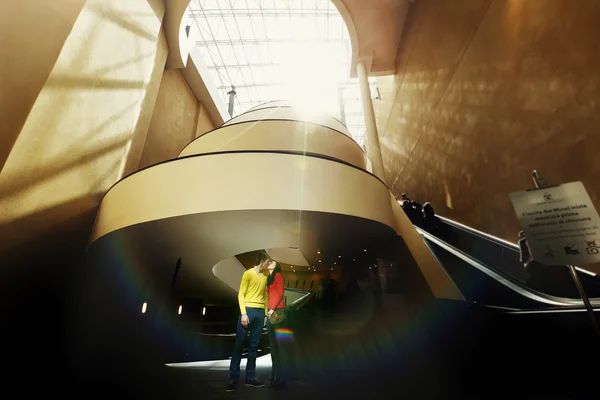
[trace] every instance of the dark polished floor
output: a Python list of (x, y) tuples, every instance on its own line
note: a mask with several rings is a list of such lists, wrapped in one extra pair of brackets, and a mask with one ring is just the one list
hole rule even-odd
[[(19, 368), (5, 363), (4, 388), (15, 386), (20, 397), (31, 398), (58, 394), (61, 398), (112, 399), (268, 399), (272, 398), (314, 400), (371, 399), (528, 399), (587, 400), (598, 399), (597, 383), (600, 340), (593, 335), (586, 314), (567, 313), (558, 315), (542, 314), (538, 316), (525, 315), (516, 319), (493, 310), (440, 302), (414, 308), (400, 296), (387, 296), (378, 308), (374, 303), (358, 302), (326, 316), (310, 311), (293, 331), (293, 372), (284, 391), (276, 391), (266, 388), (246, 388), (240, 383), (236, 392), (226, 392), (229, 362), (226, 358), (214, 361), (191, 361), (169, 364), (130, 364), (114, 361), (102, 366), (92, 365), (86, 371), (78, 369), (63, 373), (54, 359), (25, 360)], [(266, 382), (270, 376), (270, 355), (262, 353), (257, 362), (257, 376)], [(247, 360), (242, 360), (242, 372)]]

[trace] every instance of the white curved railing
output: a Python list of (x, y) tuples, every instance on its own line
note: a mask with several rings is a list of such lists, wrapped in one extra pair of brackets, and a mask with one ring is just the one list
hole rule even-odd
[[(173, 160), (144, 169), (119, 182), (111, 188), (102, 201), (92, 236), (92, 242), (110, 232), (129, 226), (160, 219), (192, 214), (236, 210), (304, 210), (349, 215), (376, 221), (394, 228), (394, 218), (389, 205), (389, 192), (386, 186), (374, 176), (365, 171), (347, 164), (322, 157), (299, 154), (268, 152), (229, 152), (186, 157)], [(265, 191), (268, 187), (270, 195), (266, 196)]]
[(182, 150), (178, 157), (215, 152), (242, 150), (252, 150), (305, 152), (311, 154), (317, 154), (335, 158), (363, 169), (366, 168), (364, 153), (357, 143), (347, 136), (330, 128), (317, 124), (285, 120), (268, 120), (260, 122), (246, 122), (225, 126), (217, 130), (209, 132), (195, 139)]
[(303, 122), (310, 122), (322, 125), (341, 132), (347, 136), (352, 137), (347, 128), (339, 121), (333, 117), (326, 115), (315, 115), (308, 113), (306, 113), (294, 107), (275, 107), (271, 108), (258, 109), (241, 114), (227, 121), (223, 126), (224, 126), (247, 121), (256, 121), (279, 120), (279, 119)]

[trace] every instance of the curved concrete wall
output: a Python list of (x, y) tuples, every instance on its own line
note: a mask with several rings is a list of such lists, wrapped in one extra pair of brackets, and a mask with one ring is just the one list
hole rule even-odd
[(293, 107), (284, 107), (274, 106), (272, 107), (253, 110), (237, 116), (226, 122), (223, 126), (230, 125), (236, 123), (248, 121), (254, 121), (277, 120), (279, 119), (297, 121), (304, 121), (319, 124), (339, 131), (350, 137), (351, 135), (347, 128), (339, 121), (333, 117), (325, 115), (314, 115), (309, 113), (305, 113), (298, 109)]
[(373, 220), (395, 228), (395, 220), (389, 204), (389, 192), (386, 186), (374, 176), (364, 171), (339, 162), (300, 154), (264, 153), (243, 152), (195, 156), (175, 160), (157, 165), (138, 172), (117, 183), (105, 196), (100, 207), (92, 235), (92, 242), (106, 234), (124, 227), (160, 219), (191, 214), (233, 210), (305, 210), (349, 215)]
[(364, 153), (355, 141), (340, 132), (317, 124), (285, 120), (267, 120), (259, 123), (249, 122), (228, 125), (203, 135), (192, 142), (181, 151), (178, 157), (214, 152), (238, 150), (276, 150), (314, 153), (336, 158), (363, 169), (366, 169)]

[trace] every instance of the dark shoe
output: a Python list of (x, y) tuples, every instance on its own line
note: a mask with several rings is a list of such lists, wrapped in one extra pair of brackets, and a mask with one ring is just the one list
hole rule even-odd
[(226, 387), (226, 391), (230, 392), (235, 390), (237, 385), (237, 381), (238, 380), (230, 379), (228, 384)]
[(245, 381), (245, 382), (244, 386), (249, 387), (253, 387), (260, 388), (265, 386), (266, 385), (262, 382), (261, 382), (256, 378), (252, 378), (252, 379)]
[(269, 388), (273, 388), (275, 385), (275, 379), (273, 378), (271, 378), (268, 383), (267, 386)]

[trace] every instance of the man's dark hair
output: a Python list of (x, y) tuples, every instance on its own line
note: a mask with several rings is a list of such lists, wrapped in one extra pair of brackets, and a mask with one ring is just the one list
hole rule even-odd
[(255, 265), (259, 265), (262, 262), (266, 260), (270, 259), (266, 251), (262, 250), (260, 251), (258, 251), (255, 258)]

